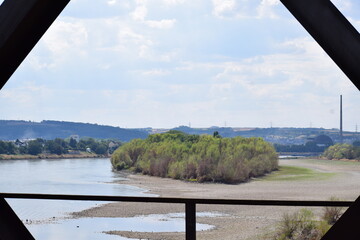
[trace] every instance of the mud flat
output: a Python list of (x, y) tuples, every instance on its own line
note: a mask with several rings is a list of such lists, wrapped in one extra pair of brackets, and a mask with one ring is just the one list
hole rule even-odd
[[(208, 198), (235, 199), (261, 199), (294, 200), (329, 200), (330, 197), (335, 196), (344, 200), (354, 200), (360, 195), (360, 162), (349, 162), (312, 159), (279, 160), (281, 167), (279, 171), (263, 178), (255, 179), (249, 182), (235, 185), (208, 183), (195, 183), (170, 179), (130, 174), (126, 177), (130, 180), (118, 183), (136, 186), (146, 189), (151, 193), (163, 197)], [(212, 212), (221, 214), (215, 217), (197, 217), (197, 222), (212, 225), (213, 229), (205, 231), (200, 231), (196, 234), (198, 239), (267, 239), (266, 234), (274, 230), (285, 212), (298, 211), (299, 207), (248, 206), (197, 205), (197, 212)], [(155, 214), (184, 213), (184, 204), (135, 203), (120, 202), (122, 203), (112, 203), (85, 210), (81, 212), (73, 213), (73, 218), (90, 217), (131, 217)], [(114, 234), (129, 238), (142, 239), (184, 239), (184, 232), (136, 232), (136, 226), (133, 231), (117, 231), (114, 225), (114, 230), (106, 233)], [(321, 214), (322, 208), (311, 208), (316, 214)]]

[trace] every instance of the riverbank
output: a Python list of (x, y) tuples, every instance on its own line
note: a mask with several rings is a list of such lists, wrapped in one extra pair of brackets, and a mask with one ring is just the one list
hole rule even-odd
[[(302, 177), (288, 178), (293, 180), (284, 181), (281, 173), (274, 177), (255, 179), (247, 183), (233, 185), (209, 183), (193, 183), (170, 179), (130, 174), (126, 175), (129, 180), (118, 183), (135, 186), (146, 189), (151, 193), (163, 197), (206, 198), (229, 199), (267, 199), (300, 200), (328, 200), (333, 196), (346, 200), (354, 200), (359, 196), (360, 182), (360, 163), (322, 160), (318, 159), (297, 159), (295, 160), (279, 160), (280, 166), (291, 166), (299, 168), (307, 168), (319, 174), (328, 174), (328, 177)], [(197, 217), (197, 222), (213, 225), (214, 229), (197, 233), (197, 239), (221, 239), (225, 240), (240, 239), (248, 240), (265, 239), (263, 235), (275, 230), (284, 213), (297, 211), (302, 208), (296, 207), (233, 206), (211, 205), (197, 205), (197, 212), (212, 212), (224, 214), (222, 216), (212, 217)], [(92, 217), (130, 217), (154, 214), (184, 213), (184, 204), (134, 203), (121, 202), (107, 204), (72, 214), (73, 218)], [(184, 233), (136, 232), (136, 225), (133, 231), (117, 231), (114, 225), (114, 230), (106, 233), (137, 239), (184, 239)], [(322, 208), (310, 208), (319, 215), (322, 213)]]
[(94, 153), (90, 153), (82, 152), (78, 154), (63, 154), (59, 155), (55, 154), (46, 154), (32, 155), (28, 154), (16, 155), (0, 154), (0, 160), (15, 160), (34, 159), (67, 159), (86, 158), (108, 158), (111, 156), (105, 155), (99, 155)]

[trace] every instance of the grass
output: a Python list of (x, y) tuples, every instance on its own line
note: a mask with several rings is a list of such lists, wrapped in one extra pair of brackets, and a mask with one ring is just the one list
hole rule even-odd
[(337, 160), (319, 159), (304, 159), (304, 162), (311, 163), (315, 163), (325, 165), (348, 166), (358, 166), (360, 165), (360, 161), (356, 160)]
[(335, 173), (325, 173), (312, 170), (307, 168), (291, 166), (283, 165), (284, 166), (279, 166), (279, 170), (275, 171), (270, 174), (269, 174), (257, 180), (276, 181), (290, 181), (309, 180), (325, 180), (335, 175)]

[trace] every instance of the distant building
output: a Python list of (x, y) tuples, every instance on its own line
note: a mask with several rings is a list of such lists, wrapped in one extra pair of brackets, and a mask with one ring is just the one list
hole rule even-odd
[(315, 142), (318, 147), (328, 147), (334, 144), (333, 141), (329, 136), (325, 135), (319, 135), (315, 137), (313, 141)]
[(77, 141), (75, 142), (79, 142), (80, 140), (79, 135), (71, 135), (70, 138), (71, 140), (71, 138), (75, 140)]

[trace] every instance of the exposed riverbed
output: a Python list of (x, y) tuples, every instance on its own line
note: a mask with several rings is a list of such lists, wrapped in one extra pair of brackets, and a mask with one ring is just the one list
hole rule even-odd
[[(0, 192), (58, 193), (73, 194), (145, 196), (212, 198), (261, 199), (327, 200), (333, 195), (345, 200), (355, 200), (360, 193), (360, 163), (335, 161), (302, 159), (290, 160), (280, 160), (280, 166), (302, 167), (312, 170), (311, 175), (306, 171), (306, 176), (288, 177), (289, 181), (279, 174), (274, 177), (255, 179), (247, 183), (233, 185), (206, 183), (202, 184), (138, 175), (132, 175), (113, 172), (109, 159), (58, 159), (54, 160), (20, 160), (0, 161)], [(127, 203), (108, 203), (72, 201), (36, 200), (8, 200), (13, 208), (29, 229), (36, 239), (56, 240), (61, 239), (137, 239), (141, 238), (160, 239), (184, 239), (184, 208), (183, 204)], [(197, 205), (197, 219), (198, 239), (259, 239), (259, 236), (274, 229), (284, 213), (299, 210), (295, 207), (265, 207)], [(322, 208), (313, 208), (314, 212), (321, 213)]]

